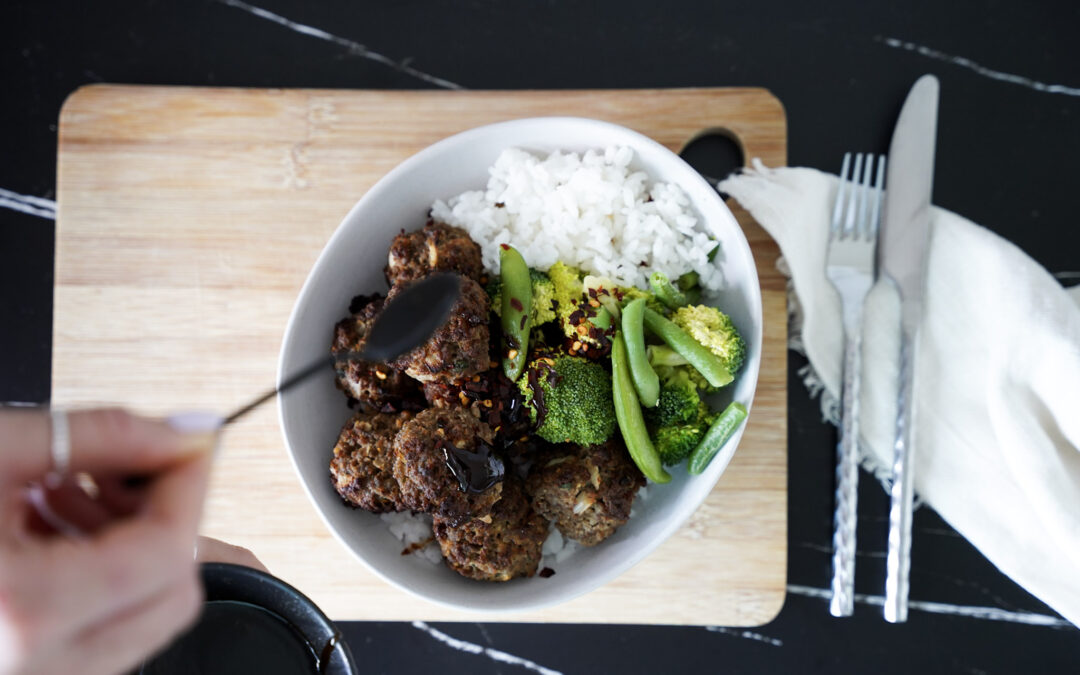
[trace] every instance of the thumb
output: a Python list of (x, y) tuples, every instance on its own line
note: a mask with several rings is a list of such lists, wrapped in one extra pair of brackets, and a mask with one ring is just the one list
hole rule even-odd
[[(67, 412), (71, 453), (69, 465), (71, 470), (95, 473), (152, 473), (191, 456), (212, 451), (221, 419), (208, 415), (187, 415), (177, 418), (175, 423), (138, 416), (120, 409), (99, 409)], [(42, 477), (53, 468), (51, 451), (52, 431), (48, 411), (3, 411), (0, 415), (0, 471), (5, 482), (20, 483)]]

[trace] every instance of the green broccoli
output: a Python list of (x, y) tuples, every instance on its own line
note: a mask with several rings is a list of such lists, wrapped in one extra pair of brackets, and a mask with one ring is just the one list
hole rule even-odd
[[(556, 316), (554, 309), (554, 286), (545, 272), (529, 268), (532, 291), (532, 301), (531, 310), (533, 327), (555, 320)], [(496, 276), (484, 288), (489, 297), (491, 311), (501, 318), (501, 279)]]
[(624, 306), (635, 299), (642, 297), (646, 298), (646, 307), (663, 315), (668, 314), (668, 309), (654, 294), (636, 287), (619, 287), (618, 292), (621, 298), (621, 305)]
[(613, 399), (611, 374), (600, 364), (580, 357), (560, 355), (554, 357), (542, 356), (533, 360), (518, 381), (518, 386), (523, 395), (533, 423), (538, 425), (535, 433), (552, 443), (571, 442), (583, 445), (605, 443), (614, 432), (616, 423)]
[(567, 341), (567, 349), (570, 354), (588, 355), (594, 359), (610, 353), (611, 339), (616, 329), (611, 313), (596, 300), (586, 296), (583, 282), (580, 277), (579, 271), (560, 262), (556, 262), (547, 272), (554, 289), (554, 310)]
[(660, 400), (655, 408), (643, 410), (655, 447), (665, 465), (675, 465), (684, 461), (703, 438), (713, 417), (708, 407), (700, 398), (698, 383), (694, 381), (691, 374), (697, 374), (693, 368), (687, 365), (657, 366), (661, 379)]
[(658, 428), (654, 434), (653, 444), (663, 464), (669, 466), (680, 464), (687, 458), (703, 439), (708, 428), (707, 424), (678, 424)]
[(729, 317), (714, 307), (703, 305), (697, 305), (678, 308), (671, 317), (672, 321), (719, 358), (730, 373), (735, 374), (741, 367), (745, 359), (746, 345)]
[(700, 408), (703, 404), (699, 395), (697, 385), (690, 378), (686, 369), (670, 368), (663, 373), (665, 377), (661, 378), (660, 395), (656, 407), (644, 409), (646, 421), (654, 427), (663, 427), (668, 425), (685, 423), (695, 419), (700, 415)]
[(556, 317), (554, 306), (555, 292), (555, 287), (548, 275), (543, 272), (530, 268), (532, 292), (533, 325), (536, 326), (553, 321)]

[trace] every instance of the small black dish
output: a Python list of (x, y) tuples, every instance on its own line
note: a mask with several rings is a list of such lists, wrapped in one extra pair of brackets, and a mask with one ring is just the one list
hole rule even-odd
[(247, 567), (221, 563), (207, 563), (200, 567), (206, 597), (204, 609), (197, 623), (165, 650), (143, 665), (138, 672), (144, 675), (201, 674), (255, 672), (266, 675), (310, 673), (320, 675), (357, 675), (355, 662), (341, 634), (321, 610), (309, 599), (290, 585), (266, 573)]

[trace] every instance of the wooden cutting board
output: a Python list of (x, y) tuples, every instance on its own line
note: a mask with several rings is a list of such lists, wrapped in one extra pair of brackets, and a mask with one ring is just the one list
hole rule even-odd
[[(123, 404), (154, 415), (188, 408), (227, 411), (273, 384), (282, 335), (293, 302), (318, 253), (350, 207), (386, 172), (424, 146), (462, 130), (500, 120), (541, 115), (579, 115), (627, 125), (678, 151), (703, 131), (723, 128), (740, 142), (748, 160), (758, 156), (770, 167), (786, 164), (786, 120), (780, 101), (762, 89), (480, 92), (405, 92), (224, 89), (95, 85), (78, 90), (66, 102), (60, 115), (52, 400), (59, 405)], [(419, 600), (380, 581), (333, 539), (305, 495), (284, 448), (274, 405), (266, 406), (230, 430), (214, 472), (203, 532), (252, 549), (275, 574), (301, 589), (336, 620), (465, 620), (754, 625), (771, 621), (783, 604), (786, 580), (787, 452), (785, 283), (774, 267), (779, 249), (742, 209), (734, 208), (755, 253), (764, 296), (764, 357), (752, 417), (737, 454), (707, 501), (678, 533), (620, 579), (568, 604), (529, 614), (490, 616), (461, 613)]]

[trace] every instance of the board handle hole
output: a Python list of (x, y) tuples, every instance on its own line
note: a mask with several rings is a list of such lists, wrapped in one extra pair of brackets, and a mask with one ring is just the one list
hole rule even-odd
[(713, 185), (745, 166), (745, 157), (742, 145), (734, 134), (729, 130), (721, 128), (706, 129), (692, 138), (678, 154)]

